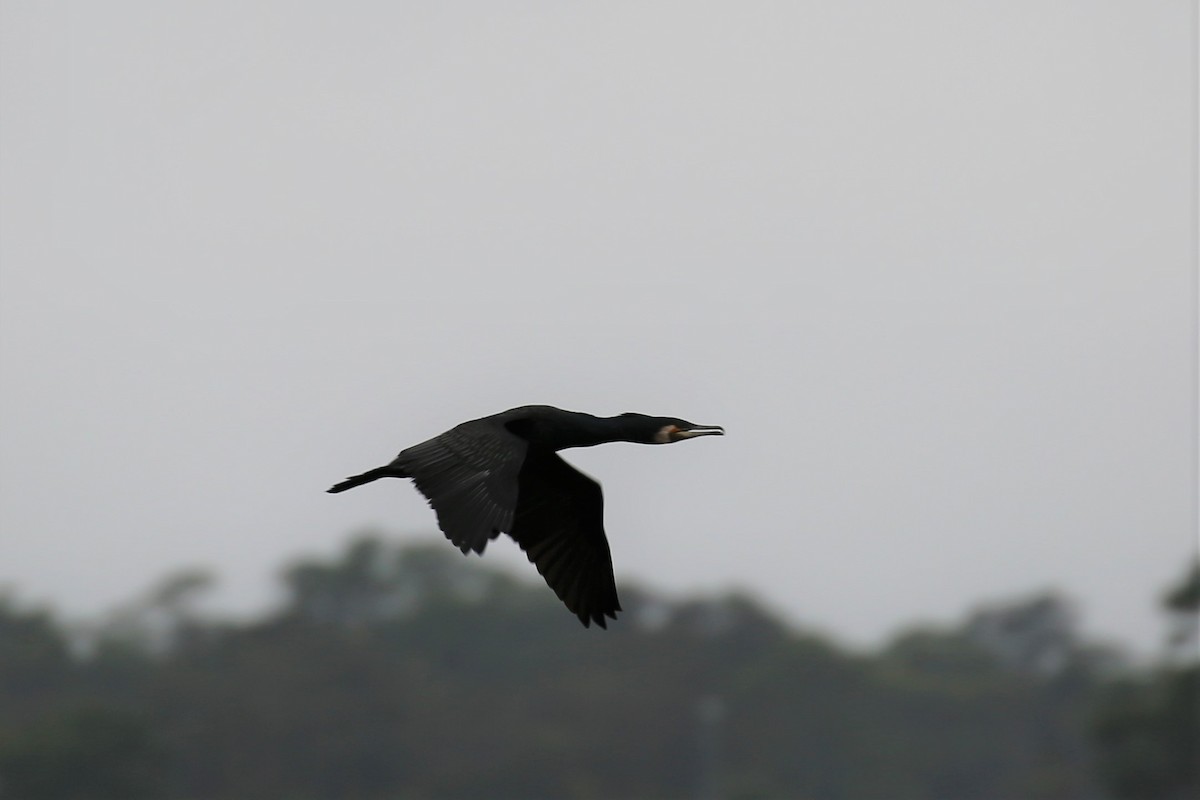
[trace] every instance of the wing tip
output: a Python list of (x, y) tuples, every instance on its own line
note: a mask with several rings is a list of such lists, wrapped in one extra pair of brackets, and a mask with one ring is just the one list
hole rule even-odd
[(617, 612), (621, 611), (619, 604), (614, 608), (609, 610), (599, 611), (579, 611), (575, 613), (585, 628), (589, 628), (593, 622), (600, 628), (607, 630), (608, 619), (617, 620)]

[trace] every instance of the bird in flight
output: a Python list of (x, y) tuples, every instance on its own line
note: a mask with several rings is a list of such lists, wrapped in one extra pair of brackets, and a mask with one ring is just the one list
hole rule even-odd
[(489, 541), (504, 532), (514, 539), (566, 607), (587, 627), (593, 622), (605, 629), (607, 617), (614, 619), (620, 608), (603, 521), (603, 498), (600, 484), (572, 467), (557, 454), (558, 450), (616, 442), (666, 444), (706, 435), (724, 435), (723, 427), (692, 424), (682, 419), (630, 413), (605, 418), (543, 405), (530, 405), (465, 422), (429, 440), (404, 449), (392, 462), (339, 482), (327, 491), (335, 494), (384, 477), (411, 478), (436, 512), (440, 529), (463, 552), (482, 553)]

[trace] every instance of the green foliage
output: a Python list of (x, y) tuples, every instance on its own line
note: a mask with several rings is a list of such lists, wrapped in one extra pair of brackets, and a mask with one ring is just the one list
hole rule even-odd
[(1193, 561), (1181, 581), (1162, 596), (1163, 610), (1176, 618), (1177, 630), (1168, 643), (1169, 651), (1187, 649), (1182, 659), (1171, 659), (1146, 675), (1123, 679), (1107, 686), (1098, 698), (1092, 728), (1100, 774), (1105, 785), (1116, 799), (1167, 800), (1200, 797), (1200, 665), (1195, 648), (1197, 644), (1196, 628), (1200, 611), (1200, 561)]
[(1195, 614), (1200, 612), (1200, 559), (1196, 559), (1191, 564), (1186, 574), (1177, 585), (1171, 588), (1164, 597), (1164, 605), (1167, 609)]
[[(1091, 649), (1078, 642), (1068, 604), (1049, 594), (988, 607), (955, 629), (910, 631), (876, 654), (851, 654), (820, 637), (798, 632), (743, 594), (672, 602), (631, 586), (621, 589), (626, 612), (609, 631), (584, 630), (541, 585), (524, 584), (443, 546), (397, 548), (376, 537), (359, 537), (334, 559), (301, 561), (286, 570), (287, 603), (274, 616), (246, 624), (218, 626), (198, 616), (191, 602), (209, 579), (191, 572), (167, 581), (94, 639), (94, 647), (73, 657), (63, 632), (49, 616), (0, 604), (0, 794), (19, 798), (158, 797), (206, 800), (270, 797), (361, 800), (404, 798), (848, 798), (1080, 798), (1097, 796), (1086, 735), (1087, 709), (1107, 691)], [(1145, 743), (1130, 743), (1128, 718), (1116, 707), (1098, 747), (1144, 769)], [(1131, 688), (1134, 717), (1173, 705), (1188, 689), (1176, 687), (1152, 702)], [(1170, 732), (1150, 747), (1156, 755), (1182, 741)]]
[(43, 611), (21, 610), (8, 596), (0, 595), (0, 729), (8, 725), (24, 723), (61, 698), (73, 688), (76, 676), (65, 638), (49, 614)]
[(1123, 681), (1109, 688), (1101, 700), (1094, 724), (1094, 732), (1099, 753), (1098, 761), (1102, 776), (1114, 797), (1147, 800), (1196, 797), (1200, 792), (1200, 664), (1184, 668), (1165, 668), (1147, 679)]
[(154, 743), (148, 727), (142, 720), (125, 712), (97, 707), (85, 707), (50, 715), (17, 734), (11, 734), (0, 746), (0, 774), (3, 778), (4, 796), (26, 800), (135, 800), (160, 797), (164, 787), (165, 767), (162, 750)]

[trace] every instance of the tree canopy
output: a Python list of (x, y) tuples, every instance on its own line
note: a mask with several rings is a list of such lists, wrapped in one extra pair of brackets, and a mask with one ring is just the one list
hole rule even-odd
[(853, 652), (783, 620), (745, 594), (671, 600), (636, 585), (621, 588), (627, 611), (607, 632), (582, 629), (542, 587), (525, 584), (442, 546), (402, 546), (364, 535), (331, 559), (298, 560), (282, 572), (286, 601), (269, 616), (242, 622), (214, 621), (195, 610), (210, 577), (191, 571), (172, 576), (87, 636), (11, 599), (0, 600), (0, 796), (19, 798), (349, 798), (858, 798), (1014, 798), (1170, 797), (1196, 779), (1174, 764), (1194, 737), (1194, 680), (1149, 673), (1114, 681), (1112, 653), (1080, 640), (1071, 602), (1051, 593), (985, 605), (956, 627), (907, 630), (876, 653)]

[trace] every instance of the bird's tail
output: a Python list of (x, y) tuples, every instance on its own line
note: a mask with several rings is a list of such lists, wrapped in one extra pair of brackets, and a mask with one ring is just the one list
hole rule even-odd
[(336, 484), (326, 491), (329, 493), (339, 493), (358, 486), (386, 477), (407, 477), (405, 473), (392, 465), (388, 465), (372, 469), (358, 475), (352, 476)]

